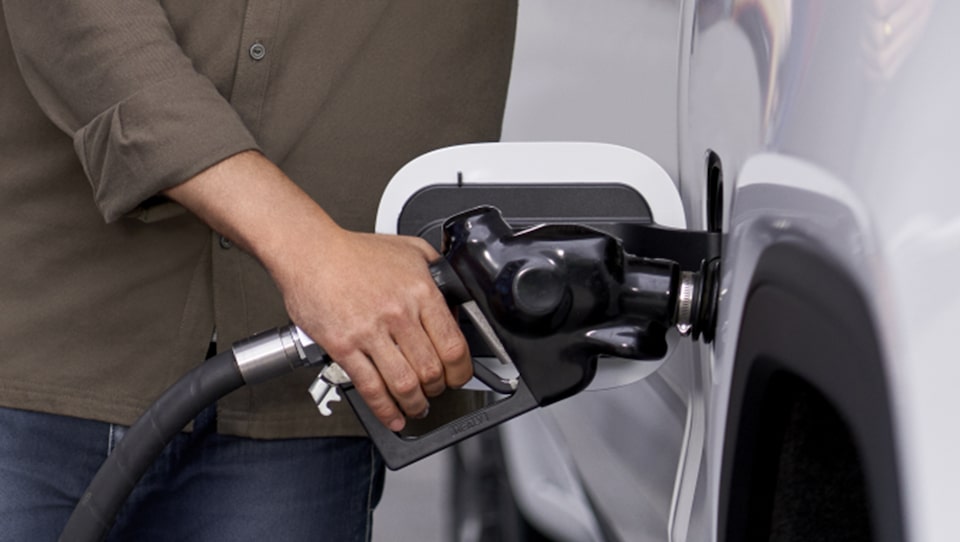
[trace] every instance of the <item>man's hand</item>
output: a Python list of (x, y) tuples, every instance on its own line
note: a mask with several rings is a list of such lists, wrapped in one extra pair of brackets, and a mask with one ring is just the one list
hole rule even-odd
[(403, 420), (394, 400), (407, 415), (418, 417), (427, 414), (428, 397), (439, 395), (448, 387), (460, 387), (471, 377), (471, 364), (464, 339), (428, 270), (427, 263), (439, 255), (422, 239), (344, 232), (339, 236), (307, 242), (305, 251), (295, 255), (289, 265), (278, 266), (285, 270), (275, 275), (293, 320), (327, 351), (350, 375), (356, 388), (379, 419), (395, 431), (403, 428)]
[(359, 393), (382, 422), (396, 432), (405, 426), (401, 411), (411, 417), (426, 415), (428, 400), (448, 387), (459, 387), (470, 379), (472, 368), (465, 341), (428, 270), (428, 263), (440, 256), (421, 239), (349, 232), (336, 225), (323, 210), (262, 155), (249, 151), (232, 157), (165, 192), (260, 260), (280, 287), (290, 317), (347, 371)]

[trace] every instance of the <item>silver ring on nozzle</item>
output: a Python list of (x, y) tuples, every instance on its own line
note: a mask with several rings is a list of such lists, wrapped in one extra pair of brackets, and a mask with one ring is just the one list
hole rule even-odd
[(696, 289), (695, 273), (689, 272), (682, 272), (676, 307), (676, 315), (675, 319), (677, 328), (680, 333), (685, 336), (689, 334), (693, 327), (693, 305)]

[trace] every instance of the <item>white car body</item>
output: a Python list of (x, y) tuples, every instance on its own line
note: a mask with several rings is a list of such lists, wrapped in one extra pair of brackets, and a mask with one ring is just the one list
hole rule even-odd
[[(960, 4), (953, 2), (867, 0), (843, 3), (774, 1), (686, 2), (682, 16), (680, 107), (680, 188), (695, 228), (702, 200), (703, 151), (710, 148), (723, 158), (725, 178), (732, 180), (724, 199), (730, 201), (718, 340), (712, 351), (701, 351), (701, 362), (709, 379), (706, 391), (707, 433), (705, 474), (709, 525), (718, 525), (725, 428), (742, 314), (758, 255), (779, 242), (794, 243), (836, 265), (861, 291), (870, 319), (859, 325), (874, 328), (889, 404), (875, 407), (890, 410), (904, 539), (928, 541), (956, 539), (956, 488), (960, 482), (960, 432), (952, 416), (960, 407), (954, 385), (960, 375), (953, 332), (960, 326), (960, 294), (937, 278), (960, 268), (960, 185), (952, 179), (957, 138), (960, 44), (952, 25), (960, 19)], [(859, 442), (862, 455), (884, 443)]]
[[(677, 162), (663, 164), (679, 193), (687, 229), (706, 230), (709, 206), (723, 218), (722, 274), (716, 340), (710, 344), (680, 340), (658, 374), (629, 386), (585, 393), (505, 425), (502, 438), (510, 483), (519, 509), (539, 530), (558, 540), (628, 540), (713, 541), (804, 534), (751, 516), (757, 509), (751, 483), (771, 485), (770, 476), (794, 482), (806, 459), (763, 457), (766, 408), (780, 403), (764, 395), (765, 370), (785, 390), (808, 389), (828, 407), (853, 446), (855, 467), (862, 471), (864, 504), (873, 540), (945, 541), (956, 539), (956, 488), (960, 487), (960, 430), (953, 415), (960, 410), (960, 367), (954, 335), (960, 330), (960, 294), (945, 280), (960, 270), (960, 182), (954, 181), (960, 114), (960, 38), (953, 28), (960, 19), (960, 3), (930, 0), (687, 0), (680, 5), (676, 105)], [(781, 487), (771, 513), (813, 519), (820, 512), (798, 511)], [(722, 171), (722, 202), (708, 198), (708, 177)], [(578, 179), (603, 166), (586, 157), (577, 167)], [(816, 489), (816, 475), (831, 472), (824, 466), (795, 487)], [(546, 175), (542, 171), (505, 175), (512, 181)], [(838, 534), (810, 528), (825, 539)], [(778, 360), (777, 348), (792, 349)], [(403, 200), (396, 192), (383, 201)], [(778, 313), (776, 299), (787, 300)]]

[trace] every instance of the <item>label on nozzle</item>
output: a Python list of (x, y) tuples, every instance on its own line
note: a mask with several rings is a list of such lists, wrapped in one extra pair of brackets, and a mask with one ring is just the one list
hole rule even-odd
[(489, 421), (489, 417), (486, 412), (480, 411), (463, 417), (460, 419), (450, 423), (451, 431), (455, 434), (459, 434), (481, 425)]

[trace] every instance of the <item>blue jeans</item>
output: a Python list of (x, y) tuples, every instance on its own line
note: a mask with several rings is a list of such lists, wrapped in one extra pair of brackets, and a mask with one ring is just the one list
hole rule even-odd
[[(132, 492), (109, 536), (109, 541), (218, 541), (269, 540), (370, 541), (373, 511), (380, 498), (383, 485), (383, 463), (372, 444), (364, 438), (324, 438), (277, 440), (257, 440), (220, 435), (215, 432), (215, 409), (207, 409), (195, 420), (195, 431), (177, 435)], [(104, 459), (126, 431), (125, 427), (81, 419), (0, 408), (0, 541), (55, 541), (81, 495)]]

